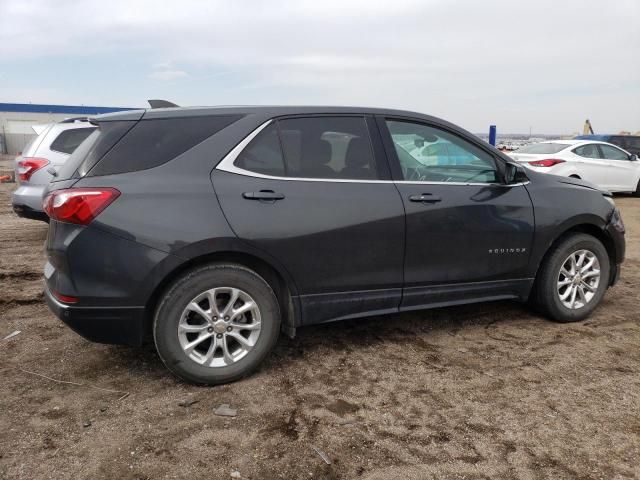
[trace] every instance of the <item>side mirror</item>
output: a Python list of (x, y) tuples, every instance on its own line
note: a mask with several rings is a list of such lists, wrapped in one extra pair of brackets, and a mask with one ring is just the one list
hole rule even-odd
[(632, 154), (629, 156), (629, 160), (632, 161), (638, 161), (638, 156), (636, 154)]
[(518, 164), (511, 162), (507, 162), (505, 165), (505, 184), (513, 184), (522, 183), (528, 181), (528, 178), (525, 171), (524, 167)]

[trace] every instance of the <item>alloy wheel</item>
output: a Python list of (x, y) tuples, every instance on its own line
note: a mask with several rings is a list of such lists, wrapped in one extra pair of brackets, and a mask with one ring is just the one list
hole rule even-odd
[(180, 344), (185, 354), (192, 360), (204, 366), (213, 367), (224, 367), (234, 364), (247, 355), (254, 347), (260, 335), (261, 327), (260, 309), (254, 299), (245, 291), (230, 287), (219, 287), (202, 292), (190, 301), (184, 309), (179, 322), (177, 332)]
[(593, 299), (598, 289), (601, 279), (600, 264), (596, 255), (589, 250), (584, 249), (580, 249), (569, 255), (563, 263), (560, 269), (557, 280), (557, 293), (561, 302), (565, 307), (573, 310), (582, 308)]

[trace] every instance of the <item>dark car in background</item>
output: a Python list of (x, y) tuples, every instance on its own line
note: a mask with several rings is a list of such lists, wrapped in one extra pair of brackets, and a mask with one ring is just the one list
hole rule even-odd
[(591, 140), (605, 142), (613, 144), (627, 151), (640, 157), (640, 135), (624, 135), (602, 134), (592, 134), (590, 135), (580, 135), (573, 138), (577, 140)]
[(435, 307), (505, 299), (528, 301), (546, 317), (561, 322), (582, 320), (596, 308), (608, 287), (616, 282), (625, 250), (624, 225), (610, 195), (581, 180), (526, 171), (497, 150), (461, 128), (431, 116), (396, 110), (340, 107), (231, 107), (227, 108), (173, 108), (103, 115), (91, 120), (98, 128), (82, 143), (48, 186), (43, 206), (50, 218), (47, 242), (46, 299), (51, 309), (74, 330), (92, 341), (138, 345), (151, 333), (162, 361), (176, 375), (193, 383), (214, 384), (236, 380), (255, 369), (274, 346), (281, 330), (292, 337), (299, 326)]

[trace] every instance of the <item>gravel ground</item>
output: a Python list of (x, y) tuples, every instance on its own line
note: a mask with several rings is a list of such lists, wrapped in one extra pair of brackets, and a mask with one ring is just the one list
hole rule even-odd
[[(620, 283), (608, 292), (598, 311), (584, 323), (564, 325), (546, 322), (519, 304), (507, 302), (420, 312), (303, 328), (294, 340), (281, 338), (274, 352), (258, 372), (246, 380), (215, 388), (194, 387), (177, 381), (164, 369), (151, 345), (140, 349), (92, 344), (62, 325), (43, 304), (41, 275), (46, 224), (19, 219), (10, 212), (9, 194), (15, 184), (0, 184), (0, 339), (18, 329), (22, 333), (0, 343), (0, 479), (147, 479), (170, 478), (335, 479), (548, 478), (615, 479), (640, 477), (640, 199), (617, 197), (628, 229), (628, 254)], [(222, 403), (238, 410), (235, 417), (216, 416), (213, 411)]]

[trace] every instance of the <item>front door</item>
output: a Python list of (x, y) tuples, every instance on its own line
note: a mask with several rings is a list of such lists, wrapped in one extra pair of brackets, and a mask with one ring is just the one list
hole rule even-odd
[(294, 279), (300, 296), (304, 323), (314, 323), (342, 318), (357, 312), (361, 314), (397, 311), (401, 299), (404, 238), (404, 207), (392, 182), (381, 146), (374, 148), (368, 130), (376, 126), (361, 116), (320, 116), (274, 120), (261, 131), (236, 158), (227, 158), (212, 172), (212, 180), (223, 211), (236, 235), (281, 263)]
[(406, 252), (404, 265), (405, 283), (402, 308), (409, 309), (424, 305), (445, 304), (451, 302), (519, 297), (527, 289), (531, 282), (525, 278), (534, 231), (533, 206), (524, 185), (505, 185), (501, 183), (495, 157), (480, 146), (443, 127), (402, 119), (387, 119), (379, 122), (387, 145), (387, 153), (394, 167), (394, 175), (406, 212)]
[(606, 168), (605, 173), (607, 180), (608, 188), (614, 191), (625, 191), (630, 192), (636, 190), (638, 179), (638, 173), (640, 166), (638, 162), (632, 161), (628, 154), (622, 150), (612, 145), (598, 144), (598, 147), (606, 163)]

